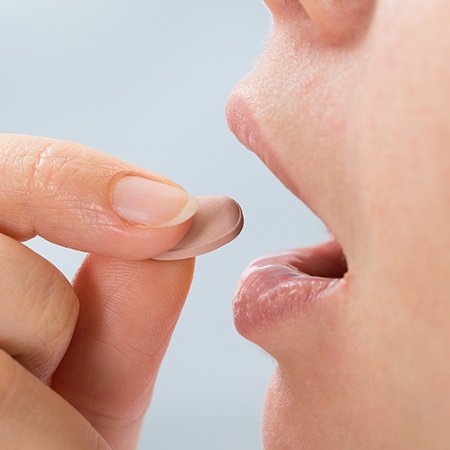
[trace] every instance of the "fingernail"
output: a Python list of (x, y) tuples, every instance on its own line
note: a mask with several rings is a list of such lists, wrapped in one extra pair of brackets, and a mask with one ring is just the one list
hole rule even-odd
[(181, 189), (159, 182), (135, 176), (125, 176), (118, 181), (115, 187), (112, 198), (112, 204), (114, 209), (121, 218), (130, 223), (143, 226), (156, 227), (164, 227), (176, 225), (185, 221), (194, 215), (198, 208), (197, 200)]

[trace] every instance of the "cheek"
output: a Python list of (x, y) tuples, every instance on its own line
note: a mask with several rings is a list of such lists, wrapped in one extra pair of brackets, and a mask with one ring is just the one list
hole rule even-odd
[[(372, 32), (368, 40), (366, 71), (359, 97), (359, 113), (354, 116), (352, 133), (360, 144), (356, 161), (364, 183), (361, 193), (363, 212), (363, 227), (368, 230), (364, 252), (367, 258), (363, 265), (383, 263), (385, 274), (396, 273), (407, 285), (412, 278), (423, 279), (423, 274), (435, 271), (443, 278), (450, 276), (450, 257), (441, 248), (450, 248), (448, 225), (450, 218), (450, 190), (447, 183), (450, 178), (450, 130), (448, 118), (450, 114), (450, 63), (442, 56), (450, 53), (450, 40), (448, 31), (449, 7), (435, 12), (437, 16), (431, 14), (431, 6), (448, 2), (425, 2), (413, 9), (400, 1), (380, 9), (374, 21)], [(415, 264), (404, 264), (412, 260)]]

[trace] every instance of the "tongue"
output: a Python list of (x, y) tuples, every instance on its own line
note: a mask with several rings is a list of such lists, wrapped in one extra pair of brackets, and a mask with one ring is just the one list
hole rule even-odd
[(273, 255), (269, 255), (258, 260), (259, 265), (263, 264), (266, 259), (271, 264), (279, 264), (284, 266), (288, 264), (291, 270), (314, 277), (333, 279), (343, 278), (347, 271), (347, 264), (346, 259), (340, 246), (335, 239), (313, 247), (293, 249), (289, 251)]
[(302, 272), (312, 276), (326, 278), (343, 278), (343, 277), (347, 271), (347, 262), (342, 250), (336, 240), (332, 240), (312, 248), (303, 249), (299, 250), (297, 259), (292, 264), (295, 268)]

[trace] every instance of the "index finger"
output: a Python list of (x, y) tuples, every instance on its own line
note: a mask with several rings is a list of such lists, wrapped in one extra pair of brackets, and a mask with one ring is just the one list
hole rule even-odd
[(198, 208), (196, 200), (175, 183), (161, 176), (79, 144), (46, 138), (18, 135), (0, 135), (0, 232), (16, 239), (25, 240), (38, 235), (57, 244), (79, 250), (118, 258), (135, 260), (151, 258), (173, 247), (182, 238), (189, 228), (191, 218)]

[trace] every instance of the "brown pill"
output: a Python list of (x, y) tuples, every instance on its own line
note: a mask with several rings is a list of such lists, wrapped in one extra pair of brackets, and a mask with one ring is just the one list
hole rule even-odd
[(156, 260), (177, 260), (189, 258), (201, 255), (212, 251), (228, 243), (238, 236), (243, 227), (243, 216), (242, 211), (238, 203), (234, 200), (228, 197), (218, 196), (209, 196), (205, 197), (197, 197), (199, 208), (194, 216), (192, 224), (189, 230), (182, 240), (174, 247), (170, 250), (153, 258)]

